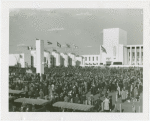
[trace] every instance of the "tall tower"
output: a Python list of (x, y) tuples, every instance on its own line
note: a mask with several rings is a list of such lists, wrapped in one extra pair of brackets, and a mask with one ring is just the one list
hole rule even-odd
[(112, 64), (115, 62), (122, 62), (122, 64), (127, 64), (127, 56), (126, 58), (127, 52), (127, 47), (126, 49), (127, 43), (127, 32), (119, 28), (112, 28), (108, 29), (104, 29), (103, 32), (103, 47), (106, 49), (107, 53), (104, 58), (105, 58), (105, 61), (106, 63), (109, 62)]
[(42, 40), (36, 40), (36, 62), (37, 60), (36, 69), (36, 73), (40, 73), (41, 74), (39, 75), (44, 74), (44, 41)]

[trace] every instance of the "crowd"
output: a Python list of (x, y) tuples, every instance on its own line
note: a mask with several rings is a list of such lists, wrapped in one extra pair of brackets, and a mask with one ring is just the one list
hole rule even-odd
[[(97, 111), (98, 111), (102, 108), (101, 106), (101, 102), (103, 101), (104, 103), (104, 110), (106, 111), (110, 111), (112, 106), (112, 101), (111, 97), (107, 96), (112, 92), (117, 92), (118, 99), (120, 96), (123, 102), (127, 100), (129, 101), (133, 99), (135, 100), (135, 101), (139, 99), (139, 96), (142, 91), (143, 85), (142, 87), (143, 81), (143, 71), (142, 69), (132, 68), (115, 68), (103, 67), (105, 68), (99, 67), (53, 67), (48, 70), (48, 74), (47, 74), (40, 76), (41, 75), (35, 73), (31, 74), (23, 73), (25, 74), (20, 74), (18, 73), (13, 75), (11, 74), (9, 78), (9, 89), (16, 90), (21, 90), (25, 92), (25, 97), (37, 99), (38, 98), (52, 101), (52, 103), (59, 101), (69, 102), (90, 105), (95, 105)], [(94, 95), (97, 95), (95, 94), (99, 94), (98, 99), (94, 99)], [(104, 99), (105, 100), (101, 100), (101, 97), (104, 97)], [(91, 93), (88, 95), (86, 94)]]

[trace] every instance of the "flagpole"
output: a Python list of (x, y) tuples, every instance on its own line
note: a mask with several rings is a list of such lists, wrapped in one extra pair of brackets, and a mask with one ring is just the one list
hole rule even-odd
[(100, 63), (102, 63), (102, 55), (101, 44), (100, 47)]

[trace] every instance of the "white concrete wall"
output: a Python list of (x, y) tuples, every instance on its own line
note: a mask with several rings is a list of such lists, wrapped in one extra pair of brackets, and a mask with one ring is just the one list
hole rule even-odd
[(68, 56), (71, 58), (72, 62), (71, 61), (72, 65), (72, 66), (76, 66), (76, 58), (75, 54), (69, 53), (68, 52)]
[(36, 73), (44, 74), (44, 41), (42, 40), (36, 40), (36, 59), (37, 63), (36, 68)]
[(103, 32), (103, 46), (106, 50), (107, 54), (105, 52), (105, 54), (103, 53), (102, 59), (104, 64), (107, 61), (111, 61), (112, 63), (110, 64), (113, 64), (113, 62), (122, 62), (123, 64), (123, 56), (124, 52), (123, 54), (124, 51), (123, 46), (126, 46), (127, 42), (127, 32), (118, 28), (112, 28), (108, 29), (104, 29)]
[(54, 66), (60, 66), (60, 54), (57, 52), (53, 51), (52, 54), (54, 58), (55, 61), (54, 64), (55, 62)]
[(119, 47), (119, 53), (118, 51), (119, 55), (117, 61), (118, 62), (122, 62), (123, 64), (123, 45), (120, 44)]
[(44, 52), (44, 56), (46, 59), (46, 64), (48, 61), (48, 66), (49, 68), (51, 64), (50, 63), (50, 53), (48, 52)]
[(67, 67), (68, 67), (68, 55), (63, 53), (60, 53), (60, 56), (64, 59), (60, 61), (65, 61), (60, 63), (64, 63), (64, 66)]
[(123, 47), (123, 63), (124, 65), (128, 65), (128, 54), (127, 47)]
[(118, 47), (119, 42), (119, 28), (111, 28), (109, 29), (104, 29), (103, 32), (103, 46), (106, 50), (107, 54), (104, 54), (103, 58), (106, 58), (103, 63), (105, 63), (106, 59), (107, 61), (109, 57), (109, 61), (113, 61), (114, 55), (113, 57), (114, 53), (113, 51), (114, 49), (112, 48), (116, 47), (116, 60), (118, 56), (119, 46)]

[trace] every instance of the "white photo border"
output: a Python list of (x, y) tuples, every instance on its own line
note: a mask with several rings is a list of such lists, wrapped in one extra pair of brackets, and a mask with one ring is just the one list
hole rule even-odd
[[(150, 71), (150, 57), (149, 59), (150, 53), (150, 2), (142, 1), (122, 1), (118, 2), (114, 1), (98, 1), (94, 2), (90, 1), (88, 2), (82, 1), (84, 2), (56, 2), (44, 1), (46, 2), (38, 1), (22, 1), (18, 2), (8, 1), (4, 2), (4, 0), (1, 4), (1, 25), (2, 29), (1, 34), (1, 120), (33, 120), (37, 120), (35, 121), (42, 120), (65, 121), (78, 120), (93, 120), (91, 121), (98, 120), (140, 120), (144, 121), (149, 119), (149, 87), (150, 75), (149, 77)], [(8, 109), (8, 81), (9, 69), (8, 71), (9, 63), (9, 9), (12, 8), (39, 8), (37, 9), (44, 8), (116, 8), (143, 9), (143, 38), (144, 54), (143, 75), (143, 113), (94, 113), (96, 112), (90, 113), (65, 113), (63, 112), (59, 113), (49, 112), (37, 113), (31, 112), (33, 113), (25, 112), (27, 113), (17, 112), (9, 112)]]

